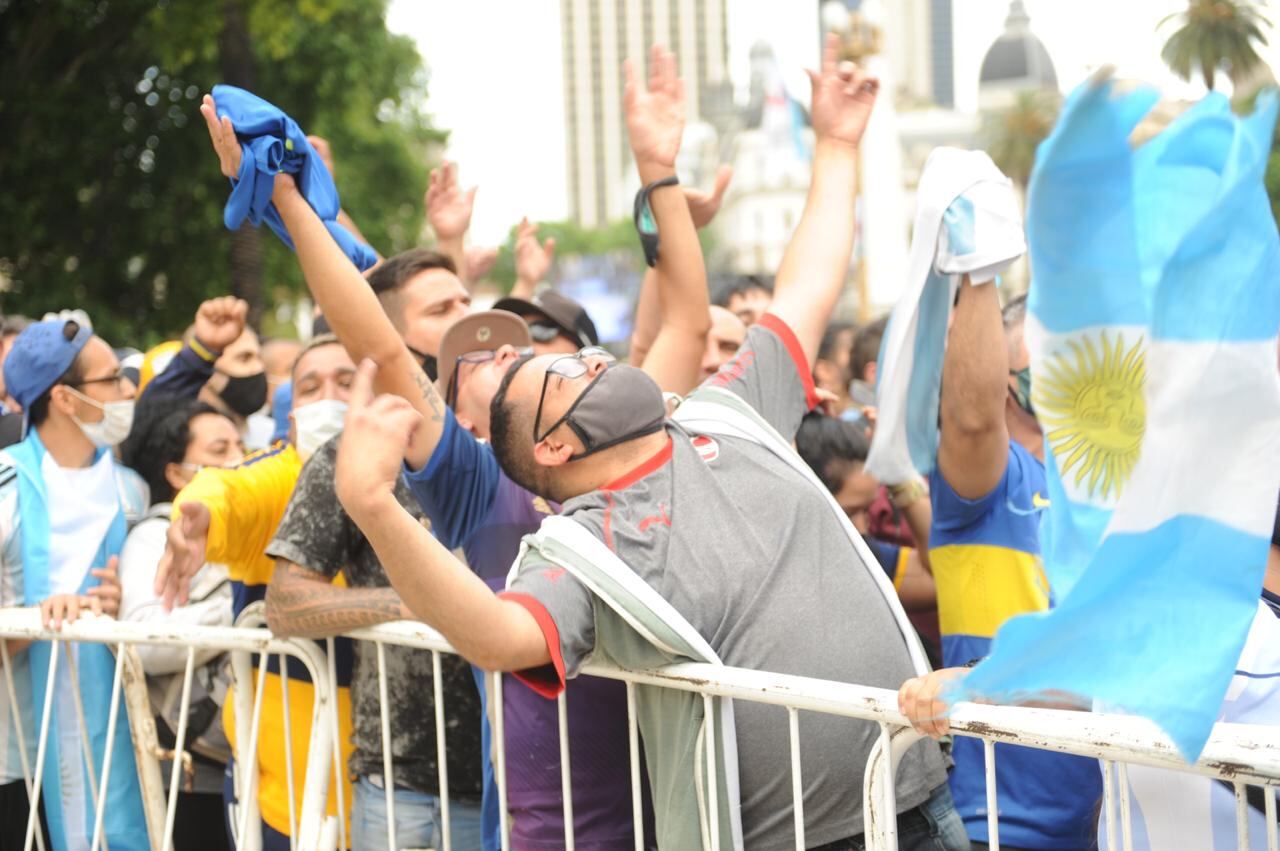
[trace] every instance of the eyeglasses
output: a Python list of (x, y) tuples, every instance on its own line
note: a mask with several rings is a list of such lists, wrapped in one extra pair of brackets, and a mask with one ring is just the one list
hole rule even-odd
[(540, 432), (540, 418), (550, 377), (554, 375), (568, 379), (578, 379), (588, 374), (590, 366), (586, 359), (593, 358), (601, 360), (607, 365), (616, 364), (616, 358), (609, 352), (602, 348), (593, 346), (584, 348), (575, 354), (562, 356), (549, 364), (545, 373), (535, 418), (533, 435), (535, 444), (545, 439), (569, 417), (568, 411), (544, 432)]
[[(446, 392), (446, 404), (454, 408), (460, 388), (460, 381), (461, 366), (465, 364), (478, 365), (495, 360), (501, 350), (479, 350), (461, 354), (455, 358), (454, 368)], [(533, 350), (529, 347), (519, 347), (514, 349), (517, 356), (522, 357), (533, 355)]]
[(120, 384), (122, 381), (129, 380), (129, 376), (121, 370), (113, 375), (90, 379), (85, 379), (74, 383), (70, 386), (81, 387), (92, 384), (103, 383), (114, 383), (116, 391), (120, 391)]

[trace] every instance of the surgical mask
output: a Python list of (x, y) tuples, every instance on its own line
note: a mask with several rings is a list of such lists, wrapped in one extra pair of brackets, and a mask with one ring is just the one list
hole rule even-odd
[(347, 403), (337, 400), (327, 399), (310, 403), (294, 409), (292, 413), (296, 429), (296, 449), (303, 460), (307, 460), (325, 443), (343, 430), (345, 418), (348, 407)]
[(78, 398), (103, 412), (103, 419), (96, 423), (86, 423), (73, 416), (72, 418), (85, 436), (98, 448), (108, 448), (117, 446), (127, 438), (132, 428), (135, 406), (134, 400), (124, 400), (101, 403), (69, 387), (67, 388)]
[(1010, 371), (1010, 375), (1016, 378), (1016, 388), (1010, 388), (1010, 392), (1013, 396), (1016, 403), (1028, 414), (1034, 417), (1035, 413), (1032, 402), (1031, 387), (1031, 370), (1029, 366), (1020, 370)]
[(226, 386), (218, 394), (224, 404), (239, 417), (246, 418), (262, 408), (266, 402), (267, 390), (267, 380), (265, 371), (246, 376), (227, 376)]
[(643, 370), (627, 365), (615, 364), (603, 370), (584, 390), (561, 418), (543, 431), (543, 439), (562, 423), (567, 424), (583, 443), (585, 451), (575, 454), (571, 460), (581, 459), (621, 443), (660, 431), (666, 417), (666, 406), (661, 389)]

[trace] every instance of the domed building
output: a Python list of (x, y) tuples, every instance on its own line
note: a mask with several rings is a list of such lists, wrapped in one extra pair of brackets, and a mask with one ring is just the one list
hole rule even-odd
[(1018, 92), (1039, 89), (1058, 92), (1058, 81), (1052, 60), (1044, 44), (1031, 32), (1030, 19), (1022, 0), (1012, 0), (1003, 33), (988, 50), (982, 62), (979, 78), (979, 107), (982, 112), (1002, 110), (1012, 105)]

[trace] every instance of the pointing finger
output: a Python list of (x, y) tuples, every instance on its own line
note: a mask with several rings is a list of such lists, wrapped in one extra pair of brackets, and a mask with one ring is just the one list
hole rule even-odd
[(350, 391), (349, 404), (349, 411), (354, 413), (370, 406), (375, 397), (374, 388), (374, 382), (378, 369), (376, 362), (366, 357), (360, 363), (355, 380)]

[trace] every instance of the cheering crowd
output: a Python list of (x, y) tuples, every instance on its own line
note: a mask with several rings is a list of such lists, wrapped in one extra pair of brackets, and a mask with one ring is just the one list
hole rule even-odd
[[(388, 848), (387, 788), (392, 790), (397, 848), (442, 848), (444, 826), (437, 765), (436, 686), (444, 698), (451, 847), (497, 849), (503, 819), (518, 850), (565, 847), (557, 694), (566, 693), (575, 847), (633, 849), (639, 822), (646, 848), (709, 847), (767, 849), (795, 847), (786, 714), (760, 705), (699, 696), (645, 687), (636, 692), (645, 779), (640, 819), (633, 815), (626, 689), (620, 681), (575, 676), (589, 659), (640, 669), (691, 660), (898, 690), (904, 714), (932, 737), (947, 733), (940, 690), (986, 654), (997, 629), (1013, 615), (1048, 610), (1052, 597), (1038, 559), (1046, 480), (1043, 436), (1031, 398), (1024, 299), (1002, 304), (995, 286), (961, 286), (943, 361), (937, 470), (927, 479), (881, 483), (866, 472), (884, 319), (861, 326), (831, 321), (854, 247), (857, 152), (879, 85), (829, 46), (812, 83), (813, 173), (805, 210), (773, 280), (739, 279), (712, 295), (697, 232), (714, 218), (730, 177), (724, 170), (711, 192), (678, 185), (674, 169), (684, 127), (684, 89), (670, 52), (654, 47), (645, 80), (628, 64), (624, 108), (646, 216), (636, 218), (647, 263), (626, 364), (605, 349), (584, 306), (543, 284), (555, 250), (524, 222), (516, 244), (517, 287), (491, 310), (473, 311), (465, 240), (472, 200), (448, 165), (433, 173), (426, 206), (441, 249), (415, 248), (362, 269), (332, 222), (359, 236), (346, 213), (323, 219), (301, 175), (256, 175), (290, 240), (320, 314), (310, 340), (260, 340), (236, 297), (204, 301), (182, 339), (140, 354), (96, 337), (84, 312), (4, 320), (0, 479), (0, 606), (37, 606), (54, 629), (88, 612), (157, 625), (232, 625), (248, 605), (264, 600), (267, 625), (277, 635), (321, 640), (392, 620), (423, 620), (459, 650), (434, 670), (430, 651), (337, 638), (334, 644), (343, 771), (332, 782), (328, 813), (347, 813), (351, 849)], [(8, 642), (20, 719), (0, 700), (0, 849), (23, 847), (29, 807), (23, 768), (47, 700), (54, 700), (38, 828), (56, 850), (88, 848), (97, 813), (80, 738), (105, 743), (114, 657), (104, 645), (81, 644), (45, 694), (51, 645)], [(1102, 781), (1096, 760), (1004, 746), (996, 763), (1002, 848), (1095, 848)], [(986, 772), (980, 741), (923, 739), (903, 755), (896, 779), (899, 848), (956, 850), (987, 847)], [(236, 800), (236, 704), (225, 656), (198, 651), (186, 731), (195, 781), (178, 792), (175, 848), (224, 848), (248, 801)], [(800, 738), (806, 847), (835, 850), (864, 848), (863, 771), (880, 729), (871, 723), (809, 712)], [(263, 685), (254, 829), (267, 849), (291, 848), (291, 788), (300, 795), (311, 728), (311, 685), (305, 668), (271, 661)], [(104, 836), (111, 849), (150, 848), (128, 724), (116, 725)], [(161, 744), (174, 742), (183, 690), (185, 649), (140, 646)], [(243, 185), (251, 151), (221, 101), (207, 95), (201, 109), (222, 174)], [(502, 700), (507, 812), (499, 812), (491, 702)], [(1280, 617), (1280, 542), (1274, 538), (1263, 602)], [(328, 146), (311, 139), (309, 167), (334, 171)], [(85, 700), (83, 731), (70, 698), (73, 675)], [(380, 651), (391, 736), (383, 738)], [(720, 759), (708, 777), (708, 736)], [(502, 672), (499, 698), (485, 672)]]

